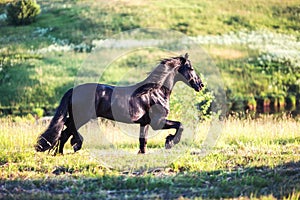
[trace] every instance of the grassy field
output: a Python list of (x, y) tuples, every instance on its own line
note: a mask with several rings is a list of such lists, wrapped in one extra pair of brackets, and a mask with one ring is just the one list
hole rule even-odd
[[(254, 120), (250, 119), (242, 120), (231, 118), (224, 121), (222, 133), (216, 145), (203, 154), (202, 142), (198, 140), (194, 141), (186, 152), (182, 153), (175, 159), (168, 159), (169, 154), (157, 154), (151, 153), (163, 146), (164, 140), (159, 138), (166, 137), (166, 132), (161, 132), (160, 135), (149, 140), (149, 154), (143, 155), (136, 155), (138, 148), (138, 139), (134, 138), (130, 143), (125, 139), (123, 143), (115, 144), (126, 152), (132, 152), (125, 155), (114, 155), (111, 150), (101, 149), (104, 156), (114, 159), (109, 162), (118, 164), (118, 168), (109, 168), (91, 153), (93, 147), (86, 143), (81, 151), (73, 154), (69, 143), (65, 155), (52, 156), (46, 153), (34, 153), (33, 146), (37, 135), (46, 128), (46, 124), (37, 124), (33, 121), (22, 119), (18, 120), (9, 118), (1, 119), (0, 128), (0, 142), (2, 149), (0, 158), (1, 170), (0, 185), (0, 198), (9, 199), (69, 199), (77, 197), (87, 199), (103, 198), (116, 199), (121, 198), (140, 199), (209, 198), (274, 199), (280, 198), (295, 199), (300, 198), (300, 181), (299, 177), (300, 161), (300, 144), (299, 119), (284, 117), (262, 116)], [(111, 130), (105, 134), (121, 134), (118, 130), (114, 130), (111, 123), (106, 122), (102, 127)], [(163, 164), (159, 161), (162, 157), (170, 162)], [(210, 123), (202, 123), (201, 127), (205, 130)], [(136, 164), (128, 163), (129, 158)], [(145, 165), (152, 162), (153, 166)]]
[[(223, 121), (218, 135), (207, 135), (214, 124), (207, 120), (198, 120), (204, 115), (196, 110), (193, 102), (202, 102), (211, 98), (209, 93), (193, 94), (192, 103), (182, 105), (184, 95), (192, 90), (177, 84), (171, 98), (171, 118), (183, 121), (186, 128), (180, 145), (170, 151), (164, 150), (164, 138), (173, 131), (163, 131), (158, 134), (151, 132), (147, 155), (137, 155), (138, 143), (136, 127), (131, 126), (127, 127), (101, 120), (87, 124), (80, 131), (85, 138), (83, 149), (76, 153), (72, 152), (71, 146), (67, 143), (65, 155), (55, 155), (44, 153), (36, 153), (33, 147), (37, 137), (49, 124), (35, 119), (36, 109), (43, 110), (45, 115), (51, 115), (65, 91), (78, 82), (91, 79), (94, 72), (99, 75), (95, 67), (99, 61), (95, 52), (106, 38), (120, 37), (120, 33), (139, 28), (152, 28), (160, 30), (179, 32), (189, 37), (213, 63), (210, 67), (195, 65), (205, 82), (210, 83), (206, 76), (216, 72), (226, 94), (229, 110), (243, 110), (246, 105), (256, 106), (256, 101), (272, 105), (283, 105), (290, 103), (289, 113), (295, 112), (296, 105), (300, 106), (300, 49), (299, 42), (300, 38), (299, 1), (259, 0), (199, 1), (195, 0), (185, 1), (111, 1), (69, 0), (37, 1), (41, 6), (42, 11), (35, 22), (26, 26), (12, 26), (5, 21), (5, 5), (12, 0), (0, 0), (0, 199), (203, 199), (300, 199), (300, 118), (287, 114), (253, 116), (249, 113), (236, 113)], [(148, 48), (134, 50), (115, 58), (101, 75), (95, 78), (104, 83), (117, 84), (131, 84), (143, 79), (160, 58), (171, 56), (171, 52)], [(133, 42), (145, 41), (150, 38), (144, 35)], [(196, 61), (200, 56), (195, 55), (190, 58)], [(86, 75), (80, 76), (83, 70), (87, 71)], [(188, 112), (194, 109), (196, 113)]]

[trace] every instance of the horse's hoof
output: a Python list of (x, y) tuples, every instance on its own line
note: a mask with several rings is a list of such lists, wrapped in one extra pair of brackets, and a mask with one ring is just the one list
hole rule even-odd
[(34, 147), (37, 152), (41, 152), (45, 151), (43, 147), (44, 146), (42, 146), (38, 144), (37, 143)]
[(141, 148), (138, 152), (138, 154), (146, 154), (146, 151), (145, 150), (141, 150)]
[(63, 150), (60, 149), (58, 152), (58, 155), (64, 155)]
[(169, 134), (166, 138), (165, 147), (167, 149), (171, 149), (174, 145), (174, 144), (173, 140), (174, 136), (170, 134), (170, 136)]
[(76, 142), (73, 146), (74, 153), (80, 150), (81, 149), (81, 145), (80, 145), (77, 143)]
[(170, 149), (174, 146), (174, 142), (173, 141), (169, 141), (168, 144), (166, 141), (165, 145), (165, 149)]

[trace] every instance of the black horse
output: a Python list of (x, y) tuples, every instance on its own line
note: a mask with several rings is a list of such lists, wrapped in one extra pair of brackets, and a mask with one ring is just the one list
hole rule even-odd
[(140, 146), (139, 153), (145, 153), (146, 149), (148, 129), (150, 125), (154, 130), (165, 129), (176, 129), (175, 135), (170, 134), (166, 137), (165, 148), (169, 149), (180, 141), (183, 129), (181, 122), (168, 120), (167, 118), (169, 111), (169, 103), (170, 97), (173, 87), (177, 81), (183, 81), (195, 90), (199, 92), (204, 86), (201, 80), (193, 68), (188, 58), (188, 53), (184, 56), (174, 57), (162, 60), (159, 64), (144, 81), (131, 86), (123, 87), (92, 83), (80, 85), (69, 90), (65, 93), (47, 130), (39, 136), (35, 149), (38, 151), (43, 151), (55, 149), (55, 152), (63, 153), (63, 148), (68, 139), (72, 136), (71, 143), (75, 152), (81, 149), (83, 139), (77, 130), (91, 119), (101, 117), (116, 121), (127, 123), (135, 123), (140, 124), (140, 133), (139, 140)]

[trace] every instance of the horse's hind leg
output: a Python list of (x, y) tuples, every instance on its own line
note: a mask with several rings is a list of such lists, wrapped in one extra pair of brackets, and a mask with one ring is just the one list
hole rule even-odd
[(70, 141), (74, 151), (75, 152), (81, 149), (83, 141), (83, 137), (81, 135), (78, 131), (76, 131), (73, 133), (73, 137), (71, 139), (71, 141)]
[(58, 151), (61, 154), (63, 154), (63, 150), (64, 146), (68, 139), (72, 136), (70, 143), (74, 150), (74, 152), (75, 152), (81, 149), (83, 141), (83, 138), (77, 130), (76, 128), (72, 117), (68, 117), (66, 122), (65, 125), (67, 128), (63, 131), (62, 132), (59, 140)]
[(61, 136), (59, 140), (59, 145), (58, 150), (59, 154), (63, 154), (63, 149), (65, 144), (69, 138), (72, 134), (71, 130), (68, 128), (66, 128), (63, 132), (62, 130)]
[(71, 130), (70, 128), (66, 128), (61, 134), (61, 136), (59, 140), (58, 153), (63, 154), (63, 149), (65, 144), (69, 138), (73, 135), (70, 142), (72, 147), (73, 147), (74, 152), (75, 152), (81, 149), (83, 141), (83, 137), (80, 134), (80, 133), (75, 130)]
[(71, 135), (72, 137), (70, 143), (73, 148), (74, 152), (75, 152), (81, 149), (83, 141), (83, 138), (79, 132), (78, 132), (74, 122), (74, 119), (72, 113), (70, 113), (70, 117), (68, 119), (66, 124), (67, 128), (66, 130), (68, 130), (66, 137), (65, 136), (66, 140), (62, 142), (64, 142), (65, 143), (68, 139)]
[(57, 154), (57, 150), (59, 154), (63, 154), (63, 152), (64, 146), (67, 141), (73, 133), (72, 134), (73, 125), (72, 125), (73, 123), (71, 118), (69, 117), (68, 117), (65, 123), (66, 129), (61, 132), (61, 135), (59, 139), (56, 151)]
[(146, 149), (147, 141), (148, 131), (149, 125), (144, 126), (140, 125), (140, 135), (139, 137), (140, 149), (138, 153), (140, 154), (144, 154), (146, 153)]

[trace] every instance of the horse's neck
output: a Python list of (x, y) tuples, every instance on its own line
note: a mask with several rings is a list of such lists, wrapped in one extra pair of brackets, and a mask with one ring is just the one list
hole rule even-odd
[(160, 65), (143, 81), (139, 84), (145, 85), (143, 84), (155, 84), (159, 86), (159, 87), (163, 87), (166, 88), (171, 91), (173, 89), (175, 82), (175, 74), (174, 69), (171, 68), (167, 66)]

